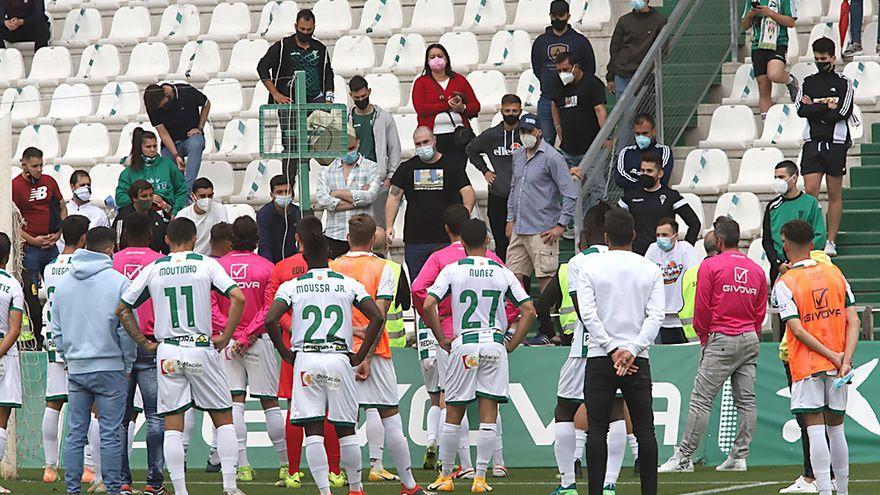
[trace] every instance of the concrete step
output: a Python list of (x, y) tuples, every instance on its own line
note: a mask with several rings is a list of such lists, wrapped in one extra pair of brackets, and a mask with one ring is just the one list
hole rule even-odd
[(855, 209), (869, 209), (877, 207), (880, 203), (880, 199), (876, 198), (869, 199), (847, 199), (843, 206), (846, 210)]
[(841, 269), (844, 274), (859, 274), (860, 277), (867, 278), (876, 278), (880, 279), (880, 263), (877, 263), (877, 255), (841, 255), (834, 258), (834, 263)]
[[(851, 244), (847, 245), (838, 245), (838, 251), (839, 255), (877, 255), (880, 251), (880, 245), (876, 244)], [(880, 289), (879, 285), (877, 289)]]
[(880, 209), (856, 209), (850, 210), (848, 209), (843, 212), (840, 229), (844, 230), (855, 231), (880, 231), (880, 222), (877, 221), (880, 216)]
[(838, 245), (838, 246), (853, 245), (876, 245), (878, 250), (880, 248), (880, 236), (880, 232), (864, 231), (866, 232), (854, 231), (840, 231), (836, 240)]
[(858, 184), (861, 186), (880, 186), (880, 166), (862, 166), (853, 168), (850, 172), (852, 175), (851, 180), (851, 184)]
[(880, 291), (880, 279), (876, 279), (856, 278), (858, 279), (849, 278), (848, 281), (852, 290), (855, 292), (863, 293), (870, 292), (876, 292)]
[(844, 207), (849, 207), (851, 201), (862, 200), (869, 200), (880, 201), (880, 187), (861, 185), (856, 183), (849, 186), (851, 187), (841, 189), (844, 201)]

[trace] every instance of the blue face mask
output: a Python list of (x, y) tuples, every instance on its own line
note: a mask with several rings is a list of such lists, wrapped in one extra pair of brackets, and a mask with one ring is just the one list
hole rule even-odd
[(657, 237), (656, 242), (659, 248), (665, 252), (670, 251), (673, 247), (673, 241), (671, 238), (661, 237)]
[(425, 146), (416, 148), (416, 154), (424, 161), (430, 161), (434, 157), (435, 153), (434, 147), (429, 145), (430, 146)]
[(635, 142), (639, 149), (645, 149), (651, 144), (652, 138), (642, 135), (635, 135)]
[(358, 149), (353, 150), (349, 151), (342, 157), (342, 161), (347, 164), (353, 164), (358, 160), (359, 154)]
[(638, 11), (642, 10), (645, 6), (646, 4), (644, 0), (631, 0), (631, 5), (633, 9)]

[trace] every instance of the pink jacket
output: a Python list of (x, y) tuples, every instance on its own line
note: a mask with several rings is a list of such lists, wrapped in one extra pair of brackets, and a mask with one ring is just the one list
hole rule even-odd
[[(132, 280), (139, 274), (141, 269), (156, 260), (164, 256), (148, 247), (128, 247), (115, 253), (113, 257), (113, 266), (115, 270)], [(139, 306), (136, 310), (141, 331), (147, 336), (153, 336), (155, 319), (152, 303), (153, 302), (149, 301)]]
[(767, 287), (766, 276), (761, 267), (737, 250), (729, 250), (703, 261), (698, 269), (693, 325), (703, 345), (708, 341), (710, 333), (716, 332), (726, 335), (733, 336), (752, 331), (759, 332), (765, 317), (767, 304)]
[[(274, 266), (270, 261), (252, 252), (246, 251), (232, 251), (218, 260), (223, 267), (244, 293), (246, 301), (241, 319), (233, 336), (234, 340), (246, 346), (251, 333), (260, 334), (264, 331), (264, 326), (259, 326), (252, 329), (248, 328), (251, 321), (263, 308), (265, 301), (264, 292), (268, 288), (270, 279)], [(229, 299), (212, 291), (212, 322), (215, 333), (220, 332), (226, 327), (229, 305)]]

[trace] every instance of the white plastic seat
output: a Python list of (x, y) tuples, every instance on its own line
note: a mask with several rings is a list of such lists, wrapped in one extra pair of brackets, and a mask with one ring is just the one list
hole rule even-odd
[(211, 103), (209, 118), (219, 120), (228, 120), (241, 111), (244, 103), (242, 88), (239, 80), (228, 78), (212, 79), (207, 82), (202, 90)]
[(41, 123), (64, 124), (73, 124), (92, 114), (93, 108), (91, 93), (88, 85), (82, 83), (70, 84), (65, 83), (58, 86), (53, 93), (50, 108), (45, 118), (40, 119)]
[(878, 22), (874, 21), (867, 24), (863, 31), (862, 37), (864, 54), (854, 57), (855, 60), (870, 59), (877, 60), (878, 54), (876, 50), (876, 45), (875, 40), (877, 40)]
[(44, 164), (42, 173), (52, 177), (56, 182), (60, 190), (65, 201), (69, 201), (72, 197), (72, 192), (70, 188), (70, 178), (74, 171), (73, 167), (68, 165), (55, 163), (56, 164)]
[(228, 78), (233, 78), (243, 81), (255, 81), (260, 78), (256, 70), (255, 60), (258, 60), (265, 54), (269, 47), (268, 41), (264, 39), (240, 39), (233, 47), (230, 56), (230, 60), (226, 71), (219, 72), (217, 77)]
[(494, 113), (500, 106), (501, 98), (508, 93), (504, 76), (500, 71), (494, 70), (486, 71), (475, 71), (468, 74), (467, 79), (472, 87), (477, 98), (481, 106), (481, 113)]
[(260, 125), (258, 119), (232, 119), (225, 127), (222, 141), (219, 149), (217, 153), (209, 155), (208, 160), (223, 160), (233, 162), (248, 162), (255, 158), (259, 151), (259, 141)]
[(843, 74), (851, 80), (854, 88), (855, 97), (855, 101), (860, 104), (875, 105), (880, 95), (880, 64), (873, 61), (853, 61), (846, 65), (844, 69)]
[(801, 50), (799, 38), (796, 28), (788, 28), (788, 32), (789, 40), (788, 50), (786, 56), (786, 60), (788, 64), (793, 64), (797, 62), (799, 58)]
[(228, 199), (234, 193), (234, 178), (232, 165), (228, 162), (224, 161), (208, 161), (202, 163), (199, 173), (199, 177), (208, 178), (214, 186), (215, 200), (222, 202)]
[(245, 169), (244, 176), (241, 188), (238, 194), (231, 197), (230, 200), (233, 203), (246, 203), (252, 205), (260, 205), (264, 204), (270, 200), (270, 182), (271, 178), (281, 173), (282, 167), (281, 160), (255, 160), (249, 163)]
[(749, 148), (744, 152), (736, 181), (728, 186), (728, 190), (732, 192), (744, 191), (758, 193), (772, 192), (771, 186), (775, 168), (777, 164), (785, 159), (782, 151), (773, 147), (766, 147), (762, 148)]
[(0, 105), (0, 115), (11, 114), (14, 125), (27, 125), (40, 116), (42, 112), (41, 98), (39, 89), (32, 85), (16, 88), (8, 88), (4, 91)]
[(334, 75), (335, 103), (344, 104), (347, 108), (351, 108), (353, 104), (349, 94), (347, 81), (340, 74)]
[[(332, 65), (333, 71), (343, 76), (348, 77), (358, 74), (362, 74), (375, 65), (375, 53), (373, 43), (369, 37), (362, 35), (357, 35), (353, 36), (347, 35), (338, 39), (334, 47), (332, 58)], [(343, 2), (346, 0), (332, 0), (335, 2)]]
[(10, 176), (13, 180), (14, 179), (20, 175), (22, 171), (23, 170), (19, 167), (14, 165), (10, 167)]
[(197, 37), (201, 31), (201, 23), (198, 9), (195, 5), (189, 4), (175, 4), (169, 6), (164, 10), (156, 36), (152, 38), (152, 41), (174, 42), (181, 42)]
[(403, 14), (400, 0), (367, 0), (364, 4), (359, 27), (352, 34), (364, 34), (375, 36), (386, 37), (398, 32), (402, 29), (403, 19)]
[(513, 22), (507, 26), (507, 30), (523, 30), (529, 32), (540, 33), (545, 30), (547, 23), (547, 14), (552, 0), (519, 0), (516, 4), (516, 10)]
[(817, 70), (813, 61), (809, 62), (799, 62), (793, 65), (789, 70), (790, 74), (794, 77), (801, 83), (807, 76), (817, 73)]
[(152, 31), (151, 16), (147, 7), (140, 5), (128, 5), (130, 6), (119, 7), (114, 14), (109, 33), (105, 42), (110, 44), (119, 45), (131, 44), (144, 41), (149, 37)]
[(64, 156), (59, 158), (57, 162), (75, 166), (93, 166), (110, 153), (110, 142), (108, 130), (104, 124), (98, 123), (79, 123), (72, 128), (68, 136), (68, 143)]
[(225, 42), (232, 42), (246, 37), (251, 30), (251, 22), (250, 13), (248, 5), (242, 2), (221, 2), (215, 7), (212, 13), (208, 30), (206, 34), (199, 37), (199, 39), (208, 39)]
[(775, 146), (784, 148), (799, 147), (803, 144), (803, 138), (804, 130), (807, 124), (807, 120), (799, 117), (794, 104), (777, 104), (770, 108), (765, 119), (763, 132), (761, 138), (754, 142), (754, 146)]
[(418, 125), (417, 122), (417, 116), (414, 114), (394, 114), (393, 116), (401, 145), (401, 151), (402, 157), (411, 158), (415, 152), (415, 146), (413, 140), (413, 134)]
[(451, 31), (455, 22), (455, 17), (452, 0), (416, 0), (412, 15), (412, 20), (410, 26), (404, 29), (402, 33), (418, 33), (424, 35), (439, 35), (443, 33)]
[[(703, 205), (700, 199), (696, 194), (690, 193), (682, 193), (681, 195), (694, 212), (700, 223), (700, 232), (706, 232), (711, 226), (706, 224), (705, 213)], [(680, 216), (676, 215), (676, 220), (679, 225), (679, 237), (683, 239), (687, 232), (688, 227), (684, 221)]]
[(397, 74), (404, 74), (408, 75), (417, 74), (422, 70), (426, 45), (424, 39), (421, 34), (416, 33), (412, 33), (407, 35), (396, 34), (390, 37), (387, 43), (382, 62), (380, 67), (375, 68), (373, 72), (391, 72)]
[(238, 217), (248, 216), (256, 220), (256, 213), (253, 207), (247, 204), (224, 204), (225, 209), (226, 207), (228, 220), (230, 223), (235, 221)]
[[(827, 12), (821, 19), (822, 22), (828, 22), (837, 23), (840, 19), (840, 8), (843, 0), (830, 0)], [(873, 6), (872, 2), (863, 2), (863, 19), (871, 19), (873, 15)]]
[(102, 38), (103, 30), (101, 16), (97, 9), (91, 8), (80, 8), (68, 12), (65, 18), (63, 29), (60, 40), (60, 42), (68, 46), (75, 47), (82, 47), (96, 42)]
[(754, 239), (759, 235), (762, 225), (763, 213), (758, 198), (754, 193), (748, 192), (729, 192), (724, 194), (719, 198), (712, 219), (722, 216), (727, 216), (735, 220), (740, 225), (741, 238)]
[(157, 82), (161, 76), (170, 72), (170, 57), (167, 45), (162, 42), (142, 42), (134, 47), (130, 56), (128, 68), (126, 74), (120, 79), (132, 81), (143, 84)]
[(155, 128), (148, 122), (128, 122), (121, 130), (118, 137), (118, 145), (114, 155), (106, 157), (104, 161), (116, 163), (125, 163), (131, 153), (132, 138), (135, 128), (140, 127), (151, 132), (156, 133)]
[(864, 130), (865, 124), (860, 107), (857, 105), (853, 105), (853, 112), (851, 117), (848, 122), (852, 141), (857, 142), (862, 140), (864, 136)]
[(466, 172), (471, 185), (474, 189), (476, 195), (476, 199), (480, 201), (487, 199), (488, 193), (488, 187), (489, 187), (484, 175), (474, 166), (466, 166)]
[(28, 84), (54, 86), (71, 76), (72, 68), (72, 63), (70, 53), (66, 47), (58, 46), (48, 46), (38, 49), (32, 60), (30, 72), (26, 80), (19, 81), (19, 84)]
[[(743, 104), (749, 106), (757, 106), (759, 101), (759, 96), (757, 83), (752, 64), (748, 63), (740, 66), (735, 74), (730, 95), (722, 99), (723, 104), (728, 105)], [(788, 99), (789, 97), (784, 85), (778, 84), (772, 84), (772, 96), (774, 99), (781, 98)]]
[(823, 9), (822, 0), (800, 0), (792, 4), (793, 8), (796, 4), (797, 12), (793, 12), (796, 16), (796, 25), (812, 25), (816, 23), (823, 14)]
[(533, 112), (537, 112), (537, 103), (541, 94), (540, 87), (540, 83), (538, 79), (534, 74), (530, 68), (522, 72), (519, 78), (516, 89), (516, 93), (522, 101), (523, 109)]
[(13, 157), (13, 162), (17, 164), (20, 160), (24, 150), (29, 147), (35, 147), (40, 149), (43, 153), (43, 157), (47, 160), (54, 159), (58, 154), (60, 150), (60, 143), (58, 133), (54, 126), (50, 125), (41, 125), (29, 125), (20, 131), (17, 148)]
[[(570, 7), (571, 17), (569, 23), (578, 30), (594, 31), (601, 30), (606, 26), (611, 24), (612, 11), (611, 7), (610, 0), (573, 0)], [(546, 20), (546, 13), (541, 17)]]
[(91, 179), (91, 187), (92, 191), (91, 202), (98, 206), (105, 206), (107, 198), (115, 198), (115, 192), (118, 184), (118, 180), (125, 167), (118, 163), (102, 163), (94, 166), (89, 169), (89, 175)]
[[(814, 57), (812, 49), (812, 43), (819, 38), (826, 37), (832, 40), (835, 45), (835, 53), (838, 59), (841, 59), (840, 55), (842, 50), (838, 24), (835, 22), (822, 22), (813, 26), (809, 36), (806, 53), (800, 57), (800, 61), (805, 62), (810, 62), (814, 61)], [(849, 34), (847, 33), (845, 42), (849, 39)]]
[(56, 13), (66, 13), (75, 8), (79, 7), (83, 1), (80, 0), (46, 0), (44, 3), (46, 11)]
[(751, 145), (755, 138), (757, 133), (754, 115), (749, 107), (742, 105), (723, 105), (716, 108), (712, 116), (709, 133), (706, 139), (699, 142), (699, 148), (744, 149)]
[(110, 44), (95, 44), (89, 46), (83, 51), (78, 71), (72, 80), (101, 84), (105, 83), (116, 78), (119, 74), (121, 70), (120, 65), (120, 59), (117, 47)]
[(521, 30), (498, 31), (493, 37), (490, 44), (487, 58), (485, 63), (478, 67), (484, 70), (496, 69), (506, 73), (519, 73), (524, 69), (530, 67), (531, 41), (528, 32)]
[(295, 21), (299, 8), (296, 2), (288, 0), (284, 1), (273, 0), (266, 2), (262, 10), (256, 33), (250, 37), (263, 38), (273, 40), (277, 40), (290, 34), (291, 28), (295, 25)]
[(205, 140), (205, 147), (203, 153), (215, 153), (219, 147), (219, 143), (216, 140), (212, 123), (208, 121), (203, 128), (203, 132)]
[[(488, 34), (504, 28), (507, 23), (506, 7), (503, 0), (468, 0), (465, 6), (461, 24), (454, 31), (464, 31), (481, 34)], [(547, 15), (546, 12), (541, 18), (546, 19)]]
[[(312, 9), (315, 16), (316, 22), (314, 35), (319, 38), (329, 39), (333, 39), (338, 37), (352, 29), (352, 15), (348, 0), (318, 0)], [(290, 29), (286, 26), (286, 30)]]
[(401, 91), (400, 84), (397, 77), (393, 74), (369, 74), (365, 77), (371, 92), (371, 102), (390, 112), (394, 112), (397, 107), (401, 105)]
[(86, 119), (87, 121), (111, 123), (126, 123), (133, 119), (137, 119), (141, 112), (141, 93), (136, 83), (130, 81), (108, 82), (102, 89), (97, 109), (93, 117)]
[(240, 117), (248, 119), (255, 118), (259, 118), (259, 107), (268, 103), (269, 93), (261, 81), (255, 82), (255, 84), (251, 98), (251, 103), (247, 110), (241, 112)]
[(716, 194), (725, 191), (730, 180), (730, 166), (726, 153), (719, 149), (695, 149), (689, 153), (685, 161), (681, 182), (675, 188), (681, 192), (688, 192), (696, 194)]
[(748, 258), (749, 258), (756, 263), (763, 269), (769, 280), (769, 275), (771, 266), (769, 260), (768, 260), (762, 243), (763, 239), (759, 237), (750, 243), (747, 253)]
[(23, 58), (20, 51), (14, 48), (0, 49), (0, 87), (7, 87), (15, 83), (15, 80), (23, 78), (25, 74)]
[(219, 45), (216, 41), (210, 40), (194, 40), (186, 43), (181, 53), (177, 71), (173, 74), (166, 75), (168, 79), (184, 79), (192, 81), (206, 81), (218, 73), (221, 68), (221, 58)]
[(476, 35), (472, 32), (453, 32), (446, 33), (440, 38), (439, 43), (445, 47), (449, 55), (453, 69), (461, 73), (465, 73), (476, 67), (479, 63), (479, 47)]

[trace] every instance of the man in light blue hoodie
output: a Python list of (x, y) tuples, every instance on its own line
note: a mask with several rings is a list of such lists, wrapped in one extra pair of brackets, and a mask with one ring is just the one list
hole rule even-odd
[(68, 432), (64, 447), (65, 479), (68, 494), (80, 494), (83, 465), (83, 450), (86, 443), (92, 405), (97, 405), (101, 444), (102, 474), (108, 495), (121, 493), (121, 465), (122, 449), (126, 447), (121, 436), (127, 390), (127, 377), (136, 358), (136, 345), (120, 325), (116, 312), (117, 302), (130, 283), (128, 279), (113, 268), (112, 255), (116, 239), (115, 232), (107, 227), (97, 227), (86, 234), (86, 249), (77, 250), (70, 260), (71, 270), (56, 284), (51, 311), (51, 328), (54, 341), (68, 368)]

